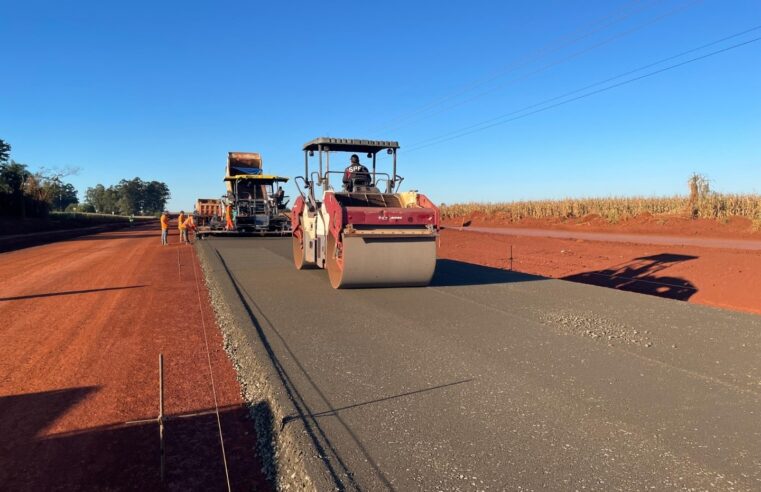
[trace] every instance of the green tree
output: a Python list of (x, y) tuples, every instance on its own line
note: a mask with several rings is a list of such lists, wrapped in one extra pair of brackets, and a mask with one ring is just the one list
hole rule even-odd
[(23, 187), (27, 180), (31, 175), (27, 168), (27, 166), (11, 160), (11, 161), (0, 164), (0, 191), (13, 195), (19, 195), (23, 193)]
[(155, 181), (151, 181), (145, 184), (144, 200), (142, 213), (148, 215), (161, 212), (165, 209), (167, 201), (172, 196), (166, 183)]
[(138, 177), (129, 180), (123, 179), (117, 185), (106, 187), (100, 184), (86, 190), (85, 195), (85, 203), (91, 205), (98, 213), (117, 213), (127, 215), (136, 214), (153, 214), (163, 211), (168, 200), (171, 196), (168, 186), (164, 182), (154, 181), (147, 182)]
[(17, 216), (26, 217), (27, 201), (24, 193), (26, 184), (32, 174), (27, 170), (27, 166), (11, 160), (10, 162), (6, 162), (0, 163), (0, 211), (4, 215)]
[(0, 138), (0, 164), (4, 164), (8, 162), (10, 155), (11, 148), (10, 144), (1, 139)]
[(136, 177), (131, 180), (122, 179), (116, 187), (118, 195), (118, 206), (121, 212), (126, 215), (139, 214), (144, 202), (146, 184), (140, 178)]
[(100, 213), (119, 213), (120, 211), (118, 207), (118, 191), (112, 186), (106, 188), (103, 184), (98, 184), (94, 187), (88, 188), (85, 193), (85, 202), (93, 207), (95, 212)]
[(50, 203), (53, 210), (62, 211), (66, 209), (71, 204), (78, 204), (79, 202), (76, 189), (71, 183), (65, 183), (57, 178), (43, 181), (43, 188), (45, 192), (45, 198), (48, 203)]

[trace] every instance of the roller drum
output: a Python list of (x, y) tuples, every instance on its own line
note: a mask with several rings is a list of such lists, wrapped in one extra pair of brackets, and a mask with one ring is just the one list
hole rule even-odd
[(343, 269), (335, 257), (335, 239), (330, 235), (327, 245), (327, 267), (331, 284), (335, 288), (426, 286), (430, 283), (436, 264), (436, 237), (388, 237), (378, 238), (356, 237), (345, 237), (343, 243)]

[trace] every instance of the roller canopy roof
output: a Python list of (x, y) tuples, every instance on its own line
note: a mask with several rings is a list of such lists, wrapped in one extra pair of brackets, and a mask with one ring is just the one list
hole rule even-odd
[(250, 180), (259, 181), (266, 183), (271, 182), (287, 182), (290, 178), (272, 175), (260, 174), (240, 174), (242, 175), (229, 176), (224, 178), (224, 182), (225, 181)]
[(399, 149), (399, 144), (395, 141), (365, 140), (361, 139), (349, 139), (326, 137), (320, 137), (304, 144), (303, 149), (304, 151), (318, 150), (318, 146), (329, 147), (330, 151), (356, 152), (359, 153), (376, 153), (385, 149)]

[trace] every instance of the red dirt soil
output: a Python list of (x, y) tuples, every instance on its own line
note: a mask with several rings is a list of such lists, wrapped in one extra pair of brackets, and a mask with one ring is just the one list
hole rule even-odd
[(499, 217), (488, 217), (481, 213), (475, 213), (464, 217), (458, 217), (445, 220), (445, 226), (460, 227), (464, 224), (488, 227), (509, 227), (594, 232), (637, 234), (651, 234), (673, 236), (695, 236), (738, 239), (761, 239), (761, 229), (755, 230), (751, 220), (741, 217), (732, 217), (725, 221), (709, 219), (692, 219), (686, 216), (644, 214), (614, 223), (608, 221), (595, 214), (576, 219), (564, 219), (556, 218), (538, 219), (528, 218), (513, 222)]
[[(160, 232), (154, 228), (138, 228), (127, 231), (111, 232), (0, 254), (0, 407), (0, 490), (100, 489), (160, 490), (158, 425), (154, 422), (127, 424), (132, 421), (155, 418), (158, 413), (158, 355), (164, 353), (166, 465), (166, 487), (172, 490), (226, 490), (226, 484), (202, 320), (204, 316), (231, 482), (233, 490), (269, 489), (254, 452), (256, 440), (233, 368), (222, 347), (222, 337), (216, 325), (194, 249), (179, 243), (174, 229), (167, 247), (160, 246)], [(204, 415), (171, 418), (200, 412)]]
[[(442, 232), (439, 257), (504, 269), (511, 268), (510, 249), (512, 245), (512, 268), (520, 272), (604, 286), (730, 309), (761, 314), (761, 251), (708, 248), (696, 246), (655, 245), (495, 234), (461, 231), (453, 227)], [(668, 230), (669, 235), (675, 235), (679, 232)], [(618, 232), (634, 232), (620, 228)]]

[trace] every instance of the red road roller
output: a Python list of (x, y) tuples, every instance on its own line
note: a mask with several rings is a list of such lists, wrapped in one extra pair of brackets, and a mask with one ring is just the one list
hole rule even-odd
[[(293, 250), (294, 263), (297, 269), (314, 268), (327, 268), (331, 285), (335, 288), (423, 286), (430, 284), (436, 265), (436, 243), (440, 226), (440, 211), (426, 196), (416, 191), (398, 192), (403, 179), (397, 172), (398, 142), (321, 137), (303, 145), (305, 156), (305, 175), (295, 179), (300, 193), (292, 210)], [(331, 153), (354, 153), (344, 164), (350, 164), (350, 169), (334, 171), (330, 169)], [(384, 152), (391, 156), (392, 168), (390, 173), (378, 172), (376, 168), (377, 155)], [(318, 168), (310, 173), (310, 161), (317, 155)], [(365, 167), (358, 158), (365, 154), (372, 168)]]

